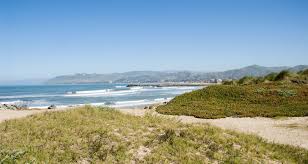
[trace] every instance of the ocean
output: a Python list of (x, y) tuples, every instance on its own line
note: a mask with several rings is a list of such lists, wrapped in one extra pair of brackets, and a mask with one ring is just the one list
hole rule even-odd
[(79, 84), (77, 85), (38, 85), (20, 86), (22, 85), (14, 86), (0, 86), (0, 104), (9, 104), (24, 105), (31, 107), (46, 108), (51, 105), (61, 106), (61, 107), (87, 104), (94, 105), (103, 105), (111, 107), (132, 107), (168, 101), (178, 95), (198, 89), (201, 87), (126, 87), (126, 84)]

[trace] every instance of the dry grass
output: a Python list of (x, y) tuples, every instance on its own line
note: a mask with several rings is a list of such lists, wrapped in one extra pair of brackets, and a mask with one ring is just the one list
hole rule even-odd
[(226, 131), (207, 125), (187, 125), (172, 120), (150, 115), (139, 117), (126, 115), (114, 110), (110, 109), (86, 106), (68, 111), (44, 113), (21, 119), (7, 121), (0, 124), (0, 163), (109, 163), (129, 163), (133, 162), (142, 163), (205, 163), (209, 162), (230, 163), (268, 163), (273, 162), (296, 163), (308, 163), (308, 150), (287, 146), (267, 143), (258, 137)]

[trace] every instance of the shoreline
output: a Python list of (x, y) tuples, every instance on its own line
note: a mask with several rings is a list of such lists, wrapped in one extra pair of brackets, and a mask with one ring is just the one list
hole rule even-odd
[(182, 82), (184, 83), (174, 82), (168, 82), (164, 83), (135, 83), (127, 84), (126, 88), (127, 87), (190, 87), (195, 86), (206, 87), (212, 85), (218, 85), (221, 83), (196, 83), (198, 82), (194, 83), (186, 83)]
[[(105, 103), (98, 103), (82, 104), (66, 105), (62, 105), (56, 106), (56, 109), (61, 108), (68, 108), (81, 107), (87, 105), (95, 106), (99, 106), (111, 108), (122, 109), (120, 108), (131, 109), (142, 109), (147, 106), (150, 106), (158, 104), (163, 104), (168, 102), (172, 100), (175, 97), (170, 97), (168, 98), (164, 98), (151, 101), (138, 100), (126, 101), (124, 103), (109, 105), (105, 105)], [(41, 106), (37, 107), (28, 107), (28, 110), (34, 110), (36, 109), (41, 110), (48, 109), (49, 106)]]
[(62, 106), (58, 106), (54, 109), (48, 109), (48, 107), (30, 107), (26, 109), (18, 110), (0, 110), (0, 123), (10, 120), (17, 119), (33, 115), (46, 112), (53, 112), (69, 110), (76, 108), (82, 107), (88, 105), (99, 107), (113, 108), (116, 110), (124, 112), (124, 111), (128, 110), (132, 113), (138, 111), (139, 114), (140, 112), (140, 110), (151, 110), (149, 109), (145, 109), (146, 107), (148, 108), (151, 106), (156, 106), (164, 104), (164, 102), (157, 102), (155, 103), (150, 103), (139, 105), (134, 105), (134, 104), (127, 106), (115, 107), (107, 106), (96, 104), (97, 105), (86, 104), (82, 104)]

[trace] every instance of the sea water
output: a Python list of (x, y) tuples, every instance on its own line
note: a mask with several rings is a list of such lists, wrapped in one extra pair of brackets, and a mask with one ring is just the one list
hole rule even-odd
[(11, 86), (0, 86), (0, 104), (10, 104), (25, 105), (29, 107), (38, 107), (45, 108), (51, 105), (62, 106), (70, 106), (87, 104), (94, 105), (103, 105), (113, 107), (130, 107), (158, 103), (171, 100), (175, 96), (201, 88), (199, 87), (149, 87), (151, 86), (143, 87), (126, 87), (126, 84), (81, 84), (77, 85), (51, 85)]

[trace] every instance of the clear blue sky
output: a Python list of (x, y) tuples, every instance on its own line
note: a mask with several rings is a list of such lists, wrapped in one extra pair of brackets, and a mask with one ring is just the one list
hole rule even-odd
[(65, 74), (80, 73), (99, 73), (122, 72), (136, 70), (191, 70), (206, 71), (225, 70), (255, 64), (269, 66), (308, 64), (308, 1), (302, 0), (165, 0), (79, 0), (0, 0), (0, 80), (7, 79), (42, 78)]

